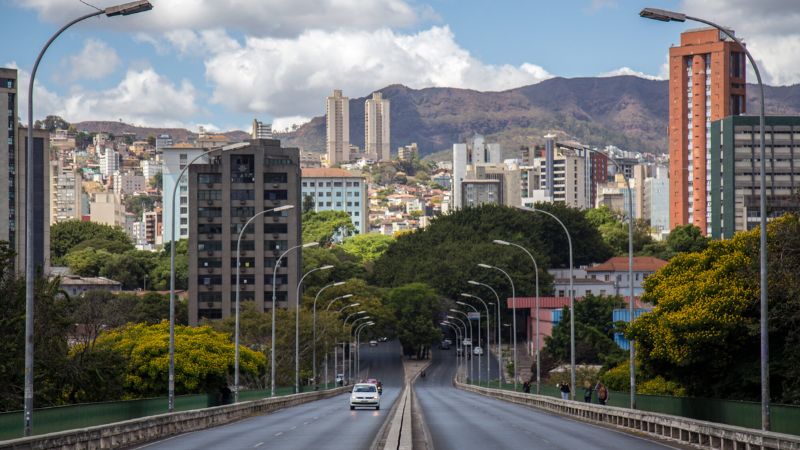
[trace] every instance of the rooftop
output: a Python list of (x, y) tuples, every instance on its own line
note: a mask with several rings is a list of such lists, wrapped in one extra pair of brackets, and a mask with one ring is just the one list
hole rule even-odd
[(358, 172), (353, 172), (338, 168), (302, 168), (302, 178), (363, 178), (362, 174)]
[[(605, 262), (586, 269), (587, 272), (623, 272), (628, 270), (628, 256), (619, 256), (617, 257), (613, 257)], [(633, 257), (633, 270), (641, 272), (643, 271), (654, 272), (662, 268), (667, 265), (667, 261), (662, 260), (654, 257)]]

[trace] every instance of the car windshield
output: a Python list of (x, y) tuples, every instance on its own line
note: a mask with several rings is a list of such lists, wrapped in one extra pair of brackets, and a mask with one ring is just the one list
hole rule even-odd
[(372, 385), (358, 385), (354, 387), (354, 392), (376, 392), (377, 390), (376, 386)]

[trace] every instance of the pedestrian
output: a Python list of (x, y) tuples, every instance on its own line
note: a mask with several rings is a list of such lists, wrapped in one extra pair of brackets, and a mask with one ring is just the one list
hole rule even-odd
[(523, 392), (526, 393), (530, 393), (530, 381), (525, 381), (523, 384)]
[(589, 403), (591, 403), (591, 398), (593, 390), (591, 383), (587, 380), (585, 380), (584, 383), (584, 402)]
[(598, 402), (602, 405), (606, 405), (609, 395), (608, 389), (607, 388), (602, 382), (598, 381), (596, 388), (597, 392)]
[(569, 400), (570, 388), (569, 384), (565, 382), (557, 386), (560, 388), (561, 396), (563, 400)]

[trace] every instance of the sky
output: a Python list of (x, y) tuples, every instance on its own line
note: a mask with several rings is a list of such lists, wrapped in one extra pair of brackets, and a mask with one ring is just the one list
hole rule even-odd
[[(800, 84), (800, 0), (428, 0), (151, 0), (155, 9), (138, 15), (90, 18), (70, 28), (50, 46), (37, 72), (34, 93), (35, 118), (56, 114), (68, 121), (119, 120), (140, 126), (183, 127), (194, 131), (201, 125), (212, 131), (248, 130), (254, 117), (280, 130), (324, 114), (324, 100), (336, 88), (351, 98), (363, 97), (390, 84), (400, 83), (413, 88), (444, 86), (495, 92), (535, 83), (554, 77), (588, 77), (626, 74), (666, 80), (668, 50), (684, 30), (701, 26), (693, 23), (664, 23), (640, 18), (637, 13), (646, 6), (679, 11), (733, 28), (755, 57), (767, 85)], [(0, 0), (0, 67), (19, 68), (21, 92), (25, 92), (35, 57), (49, 37), (68, 21), (94, 10), (79, 0)], [(129, 0), (83, 0), (101, 8)], [(27, 95), (19, 95), (19, 111), (27, 111)]]

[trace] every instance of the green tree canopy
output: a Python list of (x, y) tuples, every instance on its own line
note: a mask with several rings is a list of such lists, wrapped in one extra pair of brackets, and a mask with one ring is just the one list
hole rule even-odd
[(51, 257), (54, 261), (58, 261), (76, 246), (89, 239), (94, 239), (118, 242), (133, 248), (128, 236), (121, 228), (90, 222), (86, 222), (75, 220), (70, 221), (60, 222), (51, 226), (50, 231), (50, 239)]
[(394, 240), (393, 237), (375, 233), (356, 235), (345, 239), (341, 246), (344, 251), (359, 258), (361, 261), (368, 262), (374, 261), (384, 254)]
[(412, 283), (391, 289), (387, 295), (387, 304), (393, 308), (395, 313), (395, 327), (404, 352), (406, 356), (416, 355), (420, 357), (426, 357), (428, 349), (434, 342), (441, 340), (442, 334), (437, 322), (443, 307), (440, 297), (434, 289), (423, 283)]
[[(627, 255), (629, 246), (629, 230), (627, 220), (620, 214), (603, 205), (599, 208), (589, 209), (585, 212), (586, 219), (600, 232), (605, 242), (612, 248), (615, 255)], [(648, 245), (654, 243), (649, 233), (649, 226), (645, 220), (634, 220), (633, 243), (634, 253), (639, 253)]]
[(353, 234), (356, 230), (348, 214), (343, 211), (335, 211), (329, 210), (318, 212), (310, 211), (303, 214), (302, 220), (303, 238), (303, 242), (318, 242), (322, 246), (327, 246), (331, 244), (335, 238), (342, 238)]

